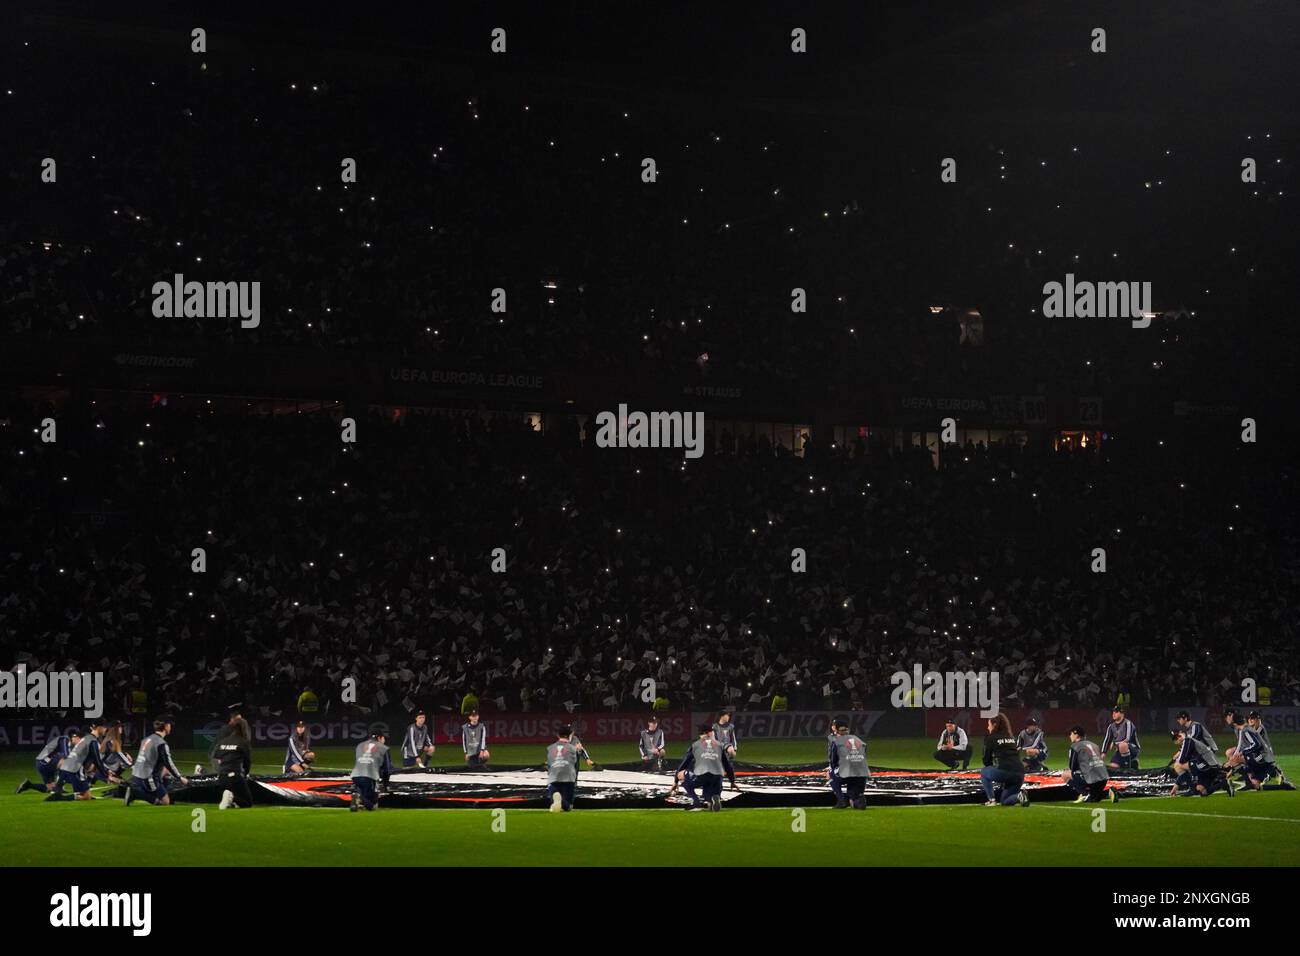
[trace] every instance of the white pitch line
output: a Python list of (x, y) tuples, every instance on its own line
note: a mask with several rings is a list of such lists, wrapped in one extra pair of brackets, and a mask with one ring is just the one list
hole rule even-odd
[(1247, 820), (1300, 824), (1300, 819), (1288, 818), (1278, 818), (1247, 815), (1235, 815), (1216, 813), (1201, 813), (1186, 811), (1174, 811), (1142, 810), (1134, 808), (1120, 809), (1107, 804), (1099, 803), (1070, 806), (1053, 806), (1049, 804), (1031, 804), (1031, 806), (1044, 807), (1049, 809), (1078, 810), (1094, 809), (1100, 807), (1108, 812), (1132, 812), (1141, 814), (1183, 816), (1188, 817), (1210, 817), (1222, 819)]

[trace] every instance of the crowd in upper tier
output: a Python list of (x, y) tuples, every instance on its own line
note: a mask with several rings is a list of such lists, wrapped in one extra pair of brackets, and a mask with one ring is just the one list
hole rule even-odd
[[(230, 49), (185, 59), (123, 54), (108, 43), (80, 49), (75, 70), (61, 68), (62, 53), (35, 42), (17, 49), (16, 77), (0, 98), (0, 121), (10, 145), (0, 163), (7, 200), (0, 214), (0, 336), (54, 342), (67, 340), (381, 350), (509, 368), (641, 367), (717, 381), (830, 382), (844, 389), (864, 380), (964, 394), (1041, 381), (1086, 394), (1153, 385), (1195, 390), (1235, 369), (1258, 387), (1287, 381), (1295, 348), (1285, 304), (1269, 298), (1291, 266), (1283, 251), (1261, 238), (1290, 228), (1286, 136), (1232, 126), (1206, 138), (1107, 146), (1066, 131), (988, 124), (864, 128), (855, 117), (709, 106), (607, 90), (578, 97), (540, 81), (515, 91), (417, 71), (359, 69)], [(1157, 321), (1144, 331), (1121, 320), (1043, 319), (1043, 286), (1069, 273), (1090, 281), (1150, 281)], [(152, 286), (179, 273), (194, 281), (261, 281), (262, 323), (247, 330), (236, 320), (154, 317)], [(1241, 184), (1234, 163), (1223, 189), (1206, 188), (1204, 166), (1225, 150), (1258, 154), (1260, 182)], [(943, 157), (957, 159), (957, 182), (939, 181)], [(791, 312), (792, 289), (806, 290), (807, 312)], [(56, 183), (41, 182), (43, 158), (56, 160)], [(341, 181), (345, 157), (356, 160), (356, 182)], [(983, 321), (962, 327), (960, 313), (973, 307)], [(642, 181), (644, 159), (655, 160), (656, 181)], [(504, 313), (490, 311), (497, 288), (506, 292)]]

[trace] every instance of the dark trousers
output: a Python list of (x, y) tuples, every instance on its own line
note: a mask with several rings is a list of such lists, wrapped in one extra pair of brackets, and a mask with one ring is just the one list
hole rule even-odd
[(960, 763), (963, 770), (967, 769), (971, 758), (970, 748), (962, 749), (935, 750), (934, 758), (945, 765), (952, 771)]
[(167, 786), (160, 775), (147, 778), (140, 778), (132, 777), (127, 783), (135, 792), (133, 799), (140, 799), (156, 805), (168, 794)]
[(1129, 755), (1124, 755), (1116, 751), (1110, 762), (1116, 767), (1120, 769), (1135, 770), (1140, 769), (1139, 764), (1140, 751), (1131, 747)]
[(480, 767), (486, 766), (486, 761), (477, 752), (468, 756), (467, 766), (472, 769), (476, 769)]
[(354, 791), (353, 799), (359, 801), (359, 805), (367, 810), (374, 810), (378, 803), (378, 794), (376, 781), (368, 777), (352, 777)]
[[(715, 774), (698, 774), (694, 775), (688, 774), (684, 780), (684, 788), (687, 794), (692, 798), (693, 802), (698, 803), (702, 800), (706, 802), (715, 796), (720, 796), (723, 780), (722, 776)], [(698, 784), (700, 791), (700, 796), (696, 795), (695, 788)]]
[(58, 781), (54, 793), (61, 796), (65, 784), (70, 787), (77, 794), (86, 793), (90, 788), (90, 781), (85, 779), (80, 773), (59, 769), (58, 774)]
[(1068, 787), (1077, 793), (1088, 797), (1087, 802), (1102, 802), (1107, 784), (1106, 780), (1090, 783), (1085, 780), (1076, 770), (1066, 782)]
[(1247, 776), (1257, 781), (1262, 782), (1271, 775), (1275, 775), (1279, 772), (1274, 764), (1248, 757), (1245, 761), (1245, 767)]
[(561, 806), (564, 811), (570, 811), (573, 806), (576, 782), (561, 782), (557, 781), (549, 784), (545, 793), (545, 798), (549, 806), (555, 793), (560, 793), (562, 800)]
[(222, 771), (218, 777), (218, 783), (223, 790), (230, 790), (234, 797), (236, 805), (241, 808), (248, 808), (254, 805), (246, 777), (240, 771)]
[(843, 778), (833, 772), (830, 779), (830, 786), (838, 803), (843, 802), (846, 798), (851, 801), (861, 798), (864, 792), (867, 777), (853, 777)]
[(1024, 777), (1023, 773), (992, 766), (981, 768), (980, 774), (982, 787), (988, 801), (994, 799), (994, 786), (999, 783), (1002, 787), (1002, 797), (1000, 801), (1002, 805), (1011, 805), (1017, 802), (1017, 796), (1022, 787)]
[(57, 760), (45, 762), (37, 760), (35, 765), (43, 784), (47, 786), (56, 781), (58, 776), (58, 769)]

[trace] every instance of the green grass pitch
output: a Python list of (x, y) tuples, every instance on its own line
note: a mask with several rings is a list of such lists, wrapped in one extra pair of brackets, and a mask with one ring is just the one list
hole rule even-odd
[[(1093, 806), (1047, 804), (1005, 808), (966, 806), (873, 808), (863, 812), (808, 809), (801, 833), (790, 809), (731, 809), (718, 814), (660, 810), (590, 810), (554, 815), (542, 809), (507, 809), (504, 832), (495, 832), (490, 809), (394, 810), (363, 814), (314, 808), (261, 807), (223, 812), (206, 805), (206, 832), (193, 832), (192, 806), (125, 806), (117, 800), (46, 804), (38, 794), (13, 795), (15, 786), (31, 773), (32, 753), (0, 753), (0, 864), (7, 866), (99, 866), (126, 863), (142, 866), (669, 866), (692, 865), (761, 866), (1013, 865), (1020, 866), (1176, 866), (1237, 865), (1246, 846), (1251, 865), (1293, 866), (1300, 858), (1300, 791), (1244, 792), (1231, 799), (1220, 793), (1204, 799), (1141, 799), (1105, 805), (1104, 832), (1094, 831)], [(869, 742), (874, 765), (933, 769), (928, 739), (878, 739)], [(818, 741), (753, 741), (742, 745), (743, 758), (756, 762), (817, 762), (824, 755)], [(1273, 739), (1284, 771), (1300, 776), (1300, 734), (1277, 734)], [(494, 763), (540, 763), (542, 746), (493, 746)], [(351, 747), (318, 750), (320, 768), (351, 768)], [(282, 748), (259, 748), (254, 772), (275, 773), (281, 768)], [(634, 745), (592, 747), (593, 755), (610, 763), (636, 758)], [(439, 763), (460, 764), (458, 746), (439, 746)], [(185, 771), (204, 758), (200, 752), (180, 751), (176, 761)], [(1151, 757), (1162, 751), (1149, 743)]]

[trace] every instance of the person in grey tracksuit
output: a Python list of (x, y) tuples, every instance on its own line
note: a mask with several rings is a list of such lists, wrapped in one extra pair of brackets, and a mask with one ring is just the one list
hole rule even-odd
[(1029, 773), (1040, 773), (1047, 769), (1045, 763), (1048, 753), (1048, 748), (1044, 734), (1035, 718), (1030, 717), (1026, 726), (1017, 736), (1017, 749), (1021, 753), (1025, 771)]
[(58, 771), (63, 761), (81, 739), (81, 734), (75, 729), (70, 729), (68, 734), (52, 737), (45, 745), (36, 758), (35, 765), (41, 780), (40, 784), (33, 783), (30, 779), (25, 779), (16, 789), (15, 793), (20, 794), (29, 790), (40, 790), (48, 793), (53, 791), (58, 782)]
[(480, 721), (478, 711), (474, 709), (468, 716), (468, 721), (462, 725), (462, 736), (463, 748), (467, 764), (471, 769), (485, 766), (490, 754), (487, 748), (487, 741), (486, 728)]
[[(110, 773), (103, 766), (99, 745), (107, 729), (103, 721), (93, 721), (90, 727), (90, 733), (83, 736), (64, 759), (58, 770), (58, 778), (55, 789), (46, 797), (46, 801), (57, 801), (65, 799), (91, 800), (90, 782), (102, 773), (112, 782), (120, 785), (121, 779)], [(64, 785), (70, 786), (74, 793), (74, 797), (64, 797), (62, 792)]]
[[(677, 769), (676, 780), (683, 785), (692, 802), (688, 809), (708, 809), (717, 812), (721, 807), (720, 796), (724, 775), (734, 780), (734, 772), (726, 751), (714, 737), (712, 725), (702, 723), (698, 729), (699, 735), (697, 740), (691, 744)], [(702, 791), (703, 799), (695, 793), (697, 783)]]
[[(1085, 729), (1080, 725), (1076, 725), (1070, 729), (1069, 738), (1071, 742), (1068, 754), (1068, 777), (1065, 782), (1068, 787), (1080, 795), (1075, 802), (1101, 802), (1108, 789), (1109, 774), (1103, 754), (1098, 745), (1087, 739)], [(1118, 791), (1113, 788), (1109, 790), (1111, 802), (1118, 801)]]
[(734, 760), (738, 751), (738, 734), (733, 719), (733, 712), (729, 709), (720, 711), (717, 722), (712, 726), (714, 737), (724, 749), (729, 759)]
[(662, 769), (666, 740), (664, 732), (659, 726), (657, 717), (651, 716), (647, 723), (647, 727), (640, 731), (639, 744), (639, 751), (644, 766), (653, 762), (657, 771)]
[(1207, 745), (1193, 738), (1180, 728), (1174, 735), (1179, 745), (1178, 754), (1174, 757), (1173, 766), (1182, 795), (1190, 796), (1194, 795), (1207, 796), (1219, 787), (1224, 788), (1229, 796), (1235, 796), (1235, 789), (1225, 776), (1216, 757)]
[(937, 743), (934, 758), (947, 766), (950, 771), (955, 771), (959, 762), (963, 771), (968, 769), (972, 753), (967, 732), (956, 724), (955, 719), (951, 718), (946, 721)]
[(172, 728), (171, 722), (164, 717), (154, 721), (154, 733), (142, 741), (124, 797), (124, 802), (128, 807), (137, 798), (156, 805), (168, 805), (172, 802), (169, 793), (169, 781), (163, 777), (164, 769), (171, 777), (171, 781), (188, 785), (188, 780), (178, 769), (172, 757), (166, 738)]
[(428, 766), (431, 762), (436, 749), (433, 735), (427, 724), (427, 716), (422, 710), (415, 714), (413, 721), (408, 727), (403, 738), (402, 749), (403, 767), (410, 767), (418, 765)]
[(578, 772), (579, 746), (572, 741), (572, 728), (566, 725), (559, 728), (557, 732), (557, 738), (547, 749), (546, 755), (548, 782), (545, 797), (552, 812), (569, 812), (573, 807)]
[(1188, 711), (1182, 710), (1176, 715), (1175, 723), (1186, 732), (1188, 736), (1204, 744), (1213, 752), (1218, 752), (1217, 743), (1206, 727), (1201, 723), (1192, 719)]
[(354, 765), (351, 774), (353, 784), (349, 810), (355, 812), (363, 808), (368, 811), (375, 811), (378, 801), (378, 788), (380, 783), (387, 784), (392, 770), (389, 749), (386, 744), (386, 734), (378, 732), (369, 739), (361, 742), (356, 748)]
[(1141, 749), (1134, 723), (1126, 717), (1126, 711), (1121, 707), (1117, 706), (1112, 709), (1112, 722), (1108, 724), (1101, 748), (1103, 754), (1109, 753), (1113, 746), (1115, 753), (1109, 765), (1113, 769), (1138, 770)]
[(1252, 710), (1247, 717), (1247, 724), (1259, 737), (1262, 743), (1262, 750), (1260, 755), (1257, 759), (1258, 766), (1270, 777), (1274, 777), (1280, 786), (1290, 789), (1291, 785), (1287, 780), (1280, 767), (1276, 762), (1276, 757), (1269, 738), (1268, 733), (1258, 710)]
[(865, 786), (871, 775), (867, 761), (867, 750), (865, 742), (855, 735), (849, 733), (847, 723), (840, 722), (835, 728), (836, 733), (828, 745), (828, 776), (830, 787), (836, 798), (835, 808), (840, 809), (851, 805), (855, 809), (866, 809), (864, 793)]

